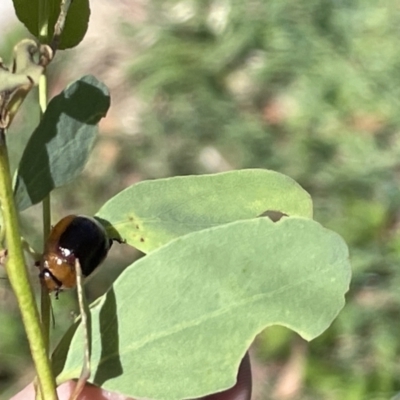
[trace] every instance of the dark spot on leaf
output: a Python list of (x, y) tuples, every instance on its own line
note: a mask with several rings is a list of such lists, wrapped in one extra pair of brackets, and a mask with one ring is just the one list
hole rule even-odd
[(142, 236), (140, 239), (140, 242), (144, 242), (145, 240)]
[(136, 229), (139, 229), (139, 225), (136, 225)]
[(288, 215), (282, 212), (274, 210), (268, 210), (257, 216), (260, 217), (264, 217), (266, 216), (270, 218), (273, 222), (277, 222), (283, 217), (288, 217)]

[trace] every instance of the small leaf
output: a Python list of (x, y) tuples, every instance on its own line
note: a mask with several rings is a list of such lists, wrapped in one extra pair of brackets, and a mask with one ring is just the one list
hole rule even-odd
[(100, 210), (96, 216), (107, 221), (118, 232), (119, 236), (135, 247), (146, 253), (159, 247), (175, 238), (191, 232), (242, 219), (255, 218), (269, 209), (292, 216), (312, 217), (312, 202), (308, 193), (289, 177), (274, 171), (251, 169), (210, 175), (176, 177), (172, 178), (141, 182), (126, 189), (111, 199)]
[(69, 9), (64, 28), (58, 48), (59, 50), (65, 49), (72, 48), (78, 45), (83, 39), (86, 33), (88, 26), (90, 15), (90, 11), (89, 0), (74, 0), (71, 5)]
[(39, 80), (45, 68), (52, 59), (53, 53), (50, 47), (46, 45), (40, 45), (35, 41), (31, 39), (24, 39), (17, 44), (14, 48), (12, 71), (8, 71), (2, 64), (1, 66), (0, 80), (2, 81), (0, 92), (6, 91), (1, 97), (1, 107), (2, 112), (1, 119), (1, 125), (8, 127), (11, 123), (20, 106), (31, 89), (39, 83)]
[(21, 211), (41, 201), (54, 189), (72, 181), (82, 170), (87, 160), (97, 133), (97, 123), (107, 112), (110, 102), (108, 89), (93, 76), (86, 76), (70, 85), (61, 93), (51, 100), (41, 122), (32, 135), (23, 153), (18, 169), (14, 191), (17, 207)]
[[(89, 0), (74, 0), (71, 5), (68, 12), (65, 25), (58, 48), (59, 50), (75, 47), (84, 37), (87, 30), (90, 13)], [(39, 38), (39, 16), (40, 4), (44, 0), (13, 0), (15, 11), (18, 18), (25, 25), (32, 35)], [(48, 28), (48, 45), (51, 40), (54, 32), (54, 27), (60, 12), (60, 8), (61, 0), (46, 0), (48, 4), (48, 14), (47, 18)]]
[[(275, 223), (268, 218), (240, 221), (192, 233), (175, 240), (134, 263), (118, 278), (113, 287), (92, 309), (92, 382), (106, 389), (134, 397), (170, 400), (193, 398), (220, 391), (233, 385), (240, 361), (257, 334), (267, 327), (276, 324), (288, 327), (309, 341), (325, 331), (344, 305), (344, 295), (349, 288), (350, 270), (347, 247), (340, 236), (310, 219), (290, 217)], [(55, 371), (60, 382), (79, 376), (82, 362), (82, 329), (74, 325), (61, 342), (53, 357)]]

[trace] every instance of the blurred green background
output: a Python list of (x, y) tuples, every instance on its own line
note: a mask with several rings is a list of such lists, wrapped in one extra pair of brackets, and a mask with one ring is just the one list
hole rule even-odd
[[(400, 218), (400, 50), (400, 2), (385, 0), (268, 0), (148, 0), (107, 2), (98, 0), (92, 6), (92, 18), (88, 36), (76, 50), (57, 55), (57, 60), (49, 71), (52, 94), (58, 93), (70, 80), (92, 72), (111, 88), (113, 107), (101, 125), (101, 135), (82, 178), (65, 188), (58, 190), (53, 197), (53, 220), (72, 212), (92, 214), (110, 197), (125, 187), (143, 179), (189, 174), (211, 173), (234, 169), (254, 167), (272, 169), (288, 174), (311, 193), (315, 206), (315, 219), (342, 235), (350, 247), (354, 275), (346, 307), (328, 331), (309, 344), (282, 327), (269, 328), (257, 338), (252, 349), (255, 400), (271, 399), (382, 400), (400, 398), (400, 241), (398, 233)], [(7, 398), (32, 378), (28, 349), (14, 300), (7, 280), (0, 282), (0, 395)], [(131, 249), (116, 245), (106, 264), (87, 286), (89, 297), (94, 298), (104, 292), (115, 276), (139, 254)], [(17, 164), (23, 146), (37, 122), (38, 113), (31, 95), (9, 134), (13, 166)], [(73, 293), (65, 293), (55, 305), (55, 342), (72, 320), (70, 313), (76, 310)], [(39, 250), (41, 245), (40, 207), (23, 214), (24, 233)], [(2, 56), (7, 59), (17, 38), (27, 34), (17, 27), (3, 41)], [(32, 278), (37, 286), (37, 271), (32, 267)]]

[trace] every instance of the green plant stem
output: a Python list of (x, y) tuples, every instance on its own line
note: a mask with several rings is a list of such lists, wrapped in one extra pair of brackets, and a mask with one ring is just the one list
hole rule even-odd
[[(49, 353), (49, 347), (50, 317), (51, 313), (50, 312), (51, 308), (50, 299), (47, 289), (43, 286), (41, 288), (41, 319), (46, 348), (46, 352)], [(45, 242), (49, 236), (51, 224), (50, 197), (49, 194), (42, 202), (43, 230), (43, 241)], [(39, 83), (39, 89), (38, 91), (39, 95), (40, 117), (42, 117), (46, 109), (47, 105), (47, 78), (45, 74), (40, 77)]]
[(15, 294), (19, 307), (30, 347), (31, 352), (37, 373), (38, 380), (43, 399), (57, 399), (55, 383), (46, 349), (38, 312), (33, 292), (25, 265), (23, 250), (19, 229), (17, 213), (13, 197), (12, 182), (10, 170), (4, 130), (0, 130), (0, 201), (4, 222), (8, 252), (6, 267), (9, 280)]
[(39, 25), (38, 27), (39, 35), (39, 41), (42, 43), (47, 43), (48, 35), (48, 22), (49, 8), (49, 4), (48, 0), (40, 0), (38, 6), (39, 8), (38, 13), (39, 17), (38, 21)]
[[(41, 289), (41, 320), (43, 332), (45, 343), (46, 353), (49, 353), (49, 347), (50, 339), (49, 341), (51, 307), (50, 298), (49, 294), (46, 288), (42, 284)], [(42, 201), (43, 223), (43, 236), (44, 242), (47, 238), (49, 233), (50, 227), (50, 208), (49, 195)]]
[[(50, 312), (51, 308), (50, 299), (48, 292), (44, 286), (41, 286), (41, 319), (43, 332), (45, 343), (46, 352), (49, 353), (50, 333)], [(48, 26), (49, 4), (48, 0), (41, 0), (39, 3), (39, 24), (38, 28), (39, 32), (39, 39), (41, 43), (47, 43), (49, 31)], [(38, 99), (40, 111), (40, 118), (42, 118), (47, 106), (47, 78), (44, 72), (39, 80), (38, 95)], [(50, 194), (42, 202), (43, 230), (43, 242), (47, 240), (50, 230), (51, 221), (50, 206)]]

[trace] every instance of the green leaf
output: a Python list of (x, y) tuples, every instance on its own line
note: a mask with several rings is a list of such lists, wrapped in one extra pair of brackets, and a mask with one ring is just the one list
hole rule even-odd
[[(59, 50), (75, 47), (83, 39), (87, 31), (90, 14), (89, 0), (74, 0), (71, 5), (68, 12), (64, 28), (58, 48)], [(32, 35), (39, 38), (39, 12), (41, 4), (44, 0), (13, 0), (15, 11), (18, 18), (25, 25)], [(48, 29), (48, 35), (49, 39), (47, 45), (51, 41), (54, 31), (54, 27), (60, 12), (60, 8), (61, 0), (46, 0), (48, 5), (48, 13), (47, 17)]]
[(176, 177), (172, 178), (141, 182), (126, 189), (108, 201), (98, 212), (98, 217), (109, 222), (119, 235), (131, 245), (146, 253), (159, 247), (175, 238), (191, 232), (242, 219), (254, 218), (269, 210), (279, 211), (291, 216), (299, 216), (312, 217), (312, 202), (309, 194), (290, 178), (277, 172), (266, 170), (249, 169), (210, 175)]
[(41, 122), (32, 135), (24, 151), (18, 168), (14, 192), (17, 207), (21, 211), (41, 201), (54, 189), (72, 181), (82, 170), (87, 160), (97, 134), (97, 123), (107, 112), (110, 102), (108, 88), (92, 76), (86, 76), (70, 85), (62, 92), (51, 100)]
[[(170, 400), (194, 398), (230, 387), (234, 384), (239, 363), (257, 334), (267, 327), (276, 324), (288, 327), (309, 341), (325, 331), (344, 305), (344, 295), (348, 289), (351, 274), (347, 248), (340, 236), (310, 219), (292, 217), (274, 223), (268, 218), (240, 221), (193, 233), (179, 238), (134, 263), (118, 278), (113, 287), (92, 309), (93, 338), (92, 349), (92, 382), (106, 389), (134, 397)], [(60, 382), (79, 376), (82, 360), (82, 330), (73, 326), (55, 352), (53, 358), (55, 370)]]

